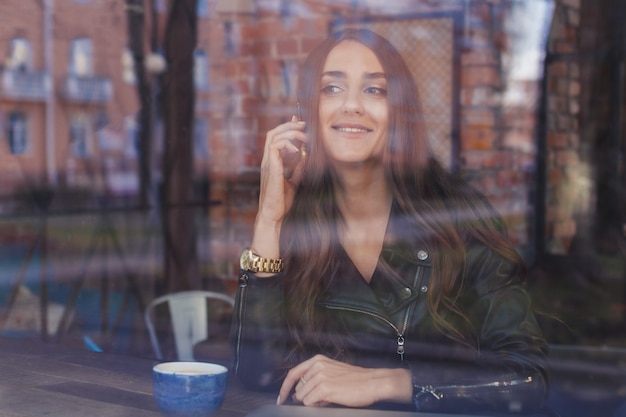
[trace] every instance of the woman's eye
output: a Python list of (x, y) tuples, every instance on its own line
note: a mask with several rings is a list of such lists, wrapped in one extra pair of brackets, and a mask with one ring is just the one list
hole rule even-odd
[(322, 93), (329, 94), (335, 94), (340, 92), (343, 90), (338, 86), (333, 84), (329, 84), (329, 85), (324, 86), (321, 91)]
[(386, 89), (381, 87), (371, 86), (372, 87), (368, 87), (365, 89), (365, 93), (375, 95), (379, 95), (386, 96), (387, 92), (387, 90)]

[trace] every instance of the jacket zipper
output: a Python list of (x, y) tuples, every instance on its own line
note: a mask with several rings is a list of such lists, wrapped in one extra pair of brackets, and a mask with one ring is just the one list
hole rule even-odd
[[(246, 281), (243, 276), (240, 279), (238, 301), (238, 308), (237, 312), (238, 316), (237, 318), (238, 324), (237, 332), (236, 351), (235, 358), (240, 358), (240, 353), (241, 343), (243, 328), (243, 311), (244, 305), (243, 301), (245, 292), (247, 287), (247, 279)], [(236, 376), (239, 372), (239, 367), (240, 363), (239, 360), (236, 360), (234, 373), (235, 372)]]
[(403, 356), (404, 352), (404, 337), (403, 333), (406, 329), (406, 324), (409, 320), (405, 318), (404, 326), (402, 330), (388, 319), (382, 315), (369, 311), (361, 309), (335, 305), (327, 304), (326, 303), (325, 307), (333, 310), (337, 310), (348, 311), (368, 315), (377, 319), (385, 323), (391, 327), (397, 334), (397, 353)]
[[(365, 314), (378, 319), (389, 325), (396, 333), (396, 338), (397, 348), (396, 353), (400, 356), (400, 360), (404, 361), (405, 345), (405, 333), (407, 329), (410, 315), (412, 309), (412, 305), (409, 305), (406, 311), (401, 329), (385, 317), (379, 314), (367, 310), (337, 305), (332, 305), (326, 304), (327, 308), (335, 310), (341, 310), (354, 312), (362, 314)], [(414, 277), (413, 287), (416, 288), (418, 283), (421, 269), (421, 267), (418, 267)]]
[[(404, 357), (405, 347), (405, 343), (404, 334), (408, 328), (408, 324), (409, 318), (415, 304), (410, 304), (407, 308), (405, 315), (402, 333), (398, 334), (397, 343), (397, 352), (400, 356), (400, 360), (403, 361)], [(418, 266), (414, 276), (413, 288), (417, 288), (422, 268)]]
[(464, 390), (471, 389), (478, 389), (500, 387), (508, 387), (515, 386), (532, 382), (533, 380), (532, 376), (524, 378), (513, 379), (508, 381), (496, 381), (485, 383), (462, 385), (450, 385), (433, 387), (432, 385), (418, 386), (419, 390), (416, 395), (425, 394), (430, 394), (438, 400), (441, 400), (445, 394), (441, 391), (463, 388)]

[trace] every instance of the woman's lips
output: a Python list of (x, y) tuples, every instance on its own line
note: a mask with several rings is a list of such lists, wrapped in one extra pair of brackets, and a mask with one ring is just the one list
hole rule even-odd
[(348, 133), (368, 133), (372, 131), (372, 129), (369, 129), (365, 127), (357, 125), (336, 125), (332, 127), (334, 128), (333, 129), (343, 132)]

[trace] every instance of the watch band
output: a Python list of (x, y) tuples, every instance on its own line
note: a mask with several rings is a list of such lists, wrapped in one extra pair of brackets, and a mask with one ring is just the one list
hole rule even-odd
[(249, 249), (244, 249), (241, 255), (240, 264), (241, 269), (255, 273), (259, 272), (266, 273), (277, 273), (282, 271), (284, 266), (284, 261), (282, 258), (274, 259), (261, 257), (255, 254)]
[(271, 259), (267, 258), (258, 257), (252, 261), (252, 269), (254, 272), (277, 273), (283, 271), (283, 263), (284, 263), (282, 258), (275, 259)]

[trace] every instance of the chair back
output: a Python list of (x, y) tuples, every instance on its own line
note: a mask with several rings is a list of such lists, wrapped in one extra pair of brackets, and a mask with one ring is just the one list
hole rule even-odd
[(178, 360), (183, 361), (194, 361), (193, 350), (194, 345), (208, 338), (207, 299), (220, 300), (227, 303), (233, 308), (235, 299), (227, 295), (211, 291), (193, 290), (167, 294), (154, 299), (145, 310), (145, 320), (151, 343), (157, 359), (162, 360), (163, 356), (152, 320), (152, 312), (156, 306), (168, 302)]

